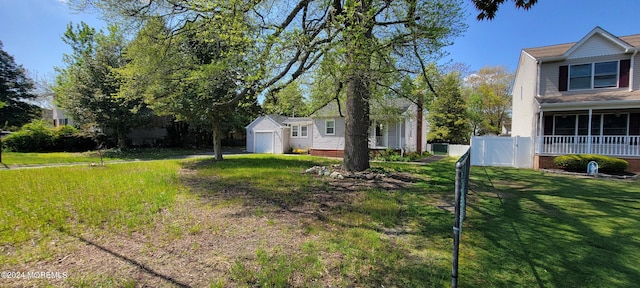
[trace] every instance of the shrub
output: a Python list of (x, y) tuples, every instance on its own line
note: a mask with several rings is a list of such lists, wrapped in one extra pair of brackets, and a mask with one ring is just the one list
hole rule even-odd
[(598, 165), (599, 172), (608, 173), (622, 173), (628, 168), (628, 162), (624, 160), (603, 155), (591, 154), (570, 154), (554, 157), (554, 164), (559, 167), (568, 171), (581, 172), (585, 172), (590, 161), (595, 161)]
[(91, 137), (84, 135), (76, 128), (72, 126), (65, 125), (53, 129), (54, 135), (52, 139), (52, 147), (51, 151), (79, 152), (82, 152), (95, 149), (96, 145), (95, 141)]
[(415, 152), (408, 152), (403, 155), (399, 154), (401, 153), (393, 150), (389, 148), (387, 149), (374, 152), (371, 153), (370, 158), (377, 161), (405, 162), (414, 161), (432, 155), (428, 152), (419, 153)]
[(82, 135), (77, 129), (71, 126), (64, 126), (52, 129), (48, 125), (44, 120), (36, 120), (23, 126), (20, 130), (11, 134), (5, 138), (2, 142), (4, 148), (10, 151), (19, 152), (77, 152), (91, 150), (95, 148), (95, 141), (90, 137)]
[(30, 123), (26, 124), (18, 131), (11, 134), (4, 139), (3, 140), (3, 146), (10, 151), (19, 152), (38, 152), (49, 151), (52, 146), (53, 132), (43, 120), (35, 120)]

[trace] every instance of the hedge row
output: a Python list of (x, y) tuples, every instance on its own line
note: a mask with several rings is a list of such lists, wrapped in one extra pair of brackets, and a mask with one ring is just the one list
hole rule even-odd
[(25, 125), (18, 131), (11, 134), (2, 140), (2, 145), (4, 150), (16, 152), (82, 152), (95, 149), (96, 145), (95, 141), (90, 137), (82, 135), (77, 129), (71, 126), (63, 126), (56, 128), (50, 128), (44, 121), (38, 120)]
[(586, 172), (588, 163), (591, 161), (595, 161), (598, 165), (599, 172), (608, 173), (622, 173), (628, 168), (628, 162), (624, 160), (603, 155), (589, 154), (571, 154), (554, 157), (554, 164), (559, 167), (568, 171), (581, 172)]

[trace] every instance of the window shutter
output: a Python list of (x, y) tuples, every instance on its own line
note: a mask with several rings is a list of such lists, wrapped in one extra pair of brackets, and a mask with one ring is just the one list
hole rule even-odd
[(628, 60), (622, 60), (620, 61), (619, 72), (619, 87), (629, 87), (629, 80), (630, 74), (629, 76), (630, 66), (630, 60), (626, 59)]
[(558, 88), (559, 86), (559, 91), (567, 91), (568, 81), (568, 66), (566, 65), (559, 67), (559, 81)]

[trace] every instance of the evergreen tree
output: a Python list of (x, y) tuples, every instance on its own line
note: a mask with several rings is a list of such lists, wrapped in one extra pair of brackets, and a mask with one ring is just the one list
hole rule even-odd
[(59, 69), (54, 90), (57, 104), (79, 125), (88, 126), (95, 126), (115, 135), (118, 147), (126, 147), (126, 136), (132, 128), (139, 126), (147, 122), (153, 115), (143, 102), (138, 99), (129, 99), (116, 97), (121, 85), (116, 76), (114, 69), (124, 66), (125, 62), (122, 54), (125, 44), (124, 35), (114, 26), (110, 26), (108, 35), (98, 31), (83, 22), (74, 29), (73, 25), (69, 24), (63, 38), (66, 43), (70, 45), (73, 51), (71, 55), (65, 55), (64, 60), (68, 67)]
[(430, 128), (427, 138), (429, 142), (446, 142), (454, 144), (467, 144), (471, 135), (470, 122), (467, 110), (467, 104), (460, 92), (460, 79), (457, 73), (450, 73), (443, 78), (440, 86), (436, 88), (438, 95), (430, 106), (428, 117)]
[(23, 67), (15, 63), (13, 56), (4, 51), (2, 42), (0, 40), (0, 127), (19, 127), (40, 116), (40, 109), (35, 105), (29, 103), (26, 101), (34, 101), (37, 96), (32, 93), (34, 86), (33, 81), (27, 76)]

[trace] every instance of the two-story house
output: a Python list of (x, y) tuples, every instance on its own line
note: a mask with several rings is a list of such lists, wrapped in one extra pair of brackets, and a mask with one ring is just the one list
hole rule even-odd
[(598, 26), (577, 42), (543, 47), (522, 49), (512, 93), (513, 97), (512, 135), (531, 137), (535, 140), (534, 168), (553, 168), (553, 156), (567, 154), (601, 154), (622, 158), (628, 161), (630, 170), (640, 171), (640, 64), (638, 52), (640, 47), (640, 34), (616, 37)]

